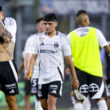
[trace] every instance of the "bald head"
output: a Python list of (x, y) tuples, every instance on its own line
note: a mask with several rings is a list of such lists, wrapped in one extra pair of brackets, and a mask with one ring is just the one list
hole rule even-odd
[(89, 26), (90, 24), (90, 22), (88, 14), (86, 13), (87, 12), (82, 10), (78, 12), (76, 19), (78, 25), (81, 26)]

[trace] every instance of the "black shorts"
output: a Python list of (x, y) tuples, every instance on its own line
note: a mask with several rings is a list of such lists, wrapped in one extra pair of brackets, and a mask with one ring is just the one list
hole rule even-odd
[(19, 93), (18, 89), (17, 80), (18, 82), (17, 69), (15, 63), (12, 61), (6, 61), (4, 62), (0, 62), (0, 90), (1, 90), (7, 95), (14, 95)]
[(62, 95), (62, 85), (61, 81), (55, 81), (50, 83), (44, 84), (38, 84), (38, 98), (41, 99), (47, 99), (48, 97), (48, 95), (52, 95), (56, 97), (61, 97)]
[(98, 99), (102, 97), (105, 97), (106, 95), (106, 93), (104, 85), (103, 78), (101, 77), (91, 75), (87, 73), (76, 68), (76, 73), (80, 84), (79, 89), (80, 93), (84, 95), (85, 97), (86, 95), (87, 97), (88, 93), (92, 100), (93, 99)]
[(38, 79), (37, 78), (33, 78), (31, 82), (31, 95), (34, 95), (38, 96)]
[(25, 80), (25, 86), (24, 91), (25, 89), (25, 95), (31, 95), (31, 81), (29, 80)]

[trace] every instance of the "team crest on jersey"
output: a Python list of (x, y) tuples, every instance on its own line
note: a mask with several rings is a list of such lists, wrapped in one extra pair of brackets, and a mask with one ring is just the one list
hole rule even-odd
[(43, 42), (44, 40), (45, 39), (41, 37), (39, 38), (40, 42)]
[(58, 48), (59, 47), (59, 43), (56, 42), (54, 45), (55, 48)]

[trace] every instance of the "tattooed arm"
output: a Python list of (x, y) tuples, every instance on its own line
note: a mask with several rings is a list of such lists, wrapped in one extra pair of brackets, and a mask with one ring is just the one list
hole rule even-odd
[(0, 42), (5, 43), (3, 42), (7, 43), (11, 41), (12, 37), (11, 33), (6, 30), (3, 25), (1, 21), (0, 24)]

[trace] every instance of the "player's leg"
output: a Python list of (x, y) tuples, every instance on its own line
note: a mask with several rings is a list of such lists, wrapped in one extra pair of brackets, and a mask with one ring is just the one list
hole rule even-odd
[(110, 79), (109, 77), (106, 81), (107, 86), (106, 84), (107, 96), (107, 102), (108, 110), (110, 110)]
[(16, 102), (16, 96), (14, 95), (5, 95), (6, 99), (6, 101), (8, 105), (9, 110), (18, 110), (18, 108)]
[(52, 95), (48, 95), (48, 102), (47, 100), (48, 106), (48, 110), (56, 110), (56, 107), (57, 97), (56, 97)]
[(106, 102), (104, 96), (103, 98), (97, 99), (96, 100), (98, 106), (98, 110), (108, 110)]
[(27, 80), (25, 80), (25, 108), (24, 106), (25, 110), (30, 110), (31, 106), (30, 99), (31, 95), (30, 90), (31, 92), (31, 81)]
[(38, 96), (37, 96), (40, 102), (41, 102), (41, 107), (42, 105), (43, 110), (48, 110), (47, 100), (48, 96), (48, 85), (50, 84), (38, 84)]
[(104, 85), (103, 78), (101, 77), (90, 75), (89, 74), (88, 79), (90, 83), (89, 86), (89, 90), (91, 99), (96, 100), (98, 106), (98, 110), (108, 110), (106, 102), (104, 97), (106, 96), (105, 88)]
[(110, 110), (110, 97), (108, 97), (107, 102), (108, 110)]
[[(85, 97), (83, 103), (82, 101), (83, 107), (83, 109), (86, 110), (91, 110), (91, 104), (88, 96), (86, 99)], [(75, 105), (76, 107), (75, 103), (76, 105), (76, 101), (74, 91), (71, 91), (71, 98), (73, 106)], [(82, 108), (78, 106), (81, 106), (79, 105), (81, 104), (77, 105), (79, 110), (79, 108)], [(75, 107), (75, 109), (76, 109), (76, 108)]]
[[(37, 97), (35, 100), (35, 110), (43, 110), (42, 105), (41, 107), (41, 103), (38, 99)], [(46, 108), (47, 108), (47, 107), (46, 106)]]
[(25, 108), (24, 106), (25, 110), (30, 110), (31, 105), (30, 102), (30, 95), (25, 95)]
[(2, 79), (1, 82), (1, 89), (4, 93), (6, 98), (6, 101), (8, 105), (9, 110), (17, 110), (16, 98), (16, 94), (20, 93), (19, 92), (17, 83), (18, 77), (17, 78), (17, 73), (15, 65), (12, 61), (8, 61), (6, 62), (0, 62), (0, 70), (2, 74), (3, 72), (1, 79)]
[(91, 105), (89, 97), (88, 97), (84, 99), (83, 106), (84, 110), (91, 110)]
[(55, 82), (51, 82), (49, 85), (49, 90), (47, 104), (48, 102), (48, 110), (56, 110), (56, 106), (57, 98), (62, 96), (62, 85), (61, 81), (53, 81)]
[(36, 74), (36, 72), (34, 73), (33, 71), (33, 76), (31, 80), (31, 93), (32, 95), (36, 95), (35, 104), (35, 110), (43, 110), (42, 105), (41, 107), (41, 102), (39, 101), (38, 94), (38, 78), (34, 78), (34, 74)]
[(47, 99), (40, 99), (41, 107), (42, 105), (43, 110), (48, 110), (48, 108)]
[(85, 72), (80, 70), (76, 68), (76, 72), (77, 76), (78, 79), (80, 84), (78, 90), (74, 90), (75, 98), (74, 110), (85, 110), (85, 108), (83, 104), (85, 99), (87, 98), (88, 92), (88, 88), (87, 75), (86, 76), (87, 72), (86, 74)]

